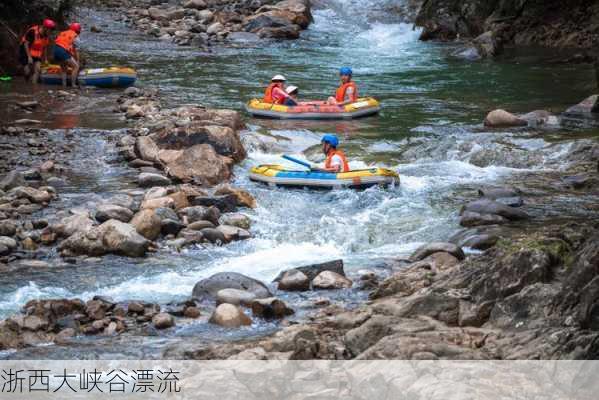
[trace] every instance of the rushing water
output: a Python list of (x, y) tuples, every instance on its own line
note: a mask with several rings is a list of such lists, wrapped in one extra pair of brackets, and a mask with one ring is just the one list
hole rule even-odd
[[(104, 33), (84, 35), (83, 45), (95, 65), (126, 64), (138, 69), (141, 85), (158, 86), (169, 106), (192, 103), (239, 109), (248, 98), (259, 96), (273, 73), (284, 73), (290, 83), (299, 86), (302, 98), (325, 98), (335, 90), (338, 66), (351, 65), (361, 93), (377, 96), (385, 106), (380, 116), (359, 121), (327, 122), (279, 122), (248, 119), (249, 131), (267, 146), (249, 140), (249, 158), (236, 169), (235, 184), (249, 189), (258, 200), (259, 208), (247, 212), (252, 217), (254, 239), (222, 247), (190, 248), (178, 254), (166, 249), (142, 261), (110, 257), (73, 266), (59, 263), (49, 271), (22, 271), (17, 277), (2, 277), (0, 313), (4, 316), (14, 312), (29, 299), (44, 297), (90, 297), (99, 293), (119, 299), (137, 298), (165, 303), (188, 297), (195, 282), (218, 271), (237, 271), (269, 282), (281, 269), (342, 257), (349, 271), (376, 265), (385, 258), (405, 255), (423, 242), (445, 239), (458, 230), (457, 214), (461, 196), (478, 184), (493, 184), (517, 171), (500, 163), (480, 168), (469, 163), (469, 152), (486, 141), (501, 140), (502, 132), (486, 133), (479, 125), (487, 110), (500, 107), (519, 113), (541, 108), (559, 111), (583, 98), (592, 87), (592, 72), (579, 67), (551, 63), (532, 50), (514, 60), (470, 63), (451, 58), (454, 46), (421, 43), (411, 24), (356, 17), (349, 7), (363, 7), (363, 13), (376, 9), (377, 1), (355, 3), (349, 0), (329, 0), (327, 8), (314, 11), (315, 21), (299, 40), (247, 48), (220, 48), (209, 54), (149, 39), (110, 19), (107, 14), (83, 11), (86, 23), (101, 26)], [(246, 170), (257, 163), (280, 162), (282, 152), (318, 159), (318, 141), (323, 132), (337, 132), (354, 167), (377, 164), (397, 169), (401, 175), (401, 187), (385, 190), (320, 192), (274, 189), (249, 182)], [(89, 137), (80, 150), (100, 157), (81, 157), (82, 173), (73, 180), (61, 199), (67, 206), (82, 206), (127, 189), (131, 176), (110, 161), (115, 158), (98, 132), (86, 128), (78, 133)], [(100, 122), (85, 125), (94, 129), (120, 125), (107, 109), (96, 111)], [(543, 148), (548, 144), (541, 138), (524, 137), (517, 145), (530, 149)]]

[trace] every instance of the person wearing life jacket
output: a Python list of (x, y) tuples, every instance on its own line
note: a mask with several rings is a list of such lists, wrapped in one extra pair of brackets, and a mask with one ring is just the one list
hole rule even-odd
[(323, 152), (326, 157), (324, 165), (324, 168), (317, 168), (320, 171), (335, 173), (347, 172), (350, 171), (349, 165), (345, 154), (337, 148), (339, 144), (339, 140), (337, 136), (332, 134), (327, 134), (322, 137), (321, 142), (323, 146)]
[(68, 29), (59, 33), (55, 41), (54, 52), (54, 60), (60, 63), (61, 69), (62, 83), (66, 88), (67, 80), (66, 78), (69, 67), (71, 70), (71, 83), (74, 88), (77, 84), (77, 79), (79, 71), (79, 55), (76, 46), (76, 41), (81, 32), (81, 25), (75, 22), (70, 24)]
[(47, 49), (50, 43), (50, 32), (56, 28), (56, 23), (50, 19), (44, 19), (41, 25), (33, 25), (28, 29), (21, 39), (19, 50), (19, 62), (23, 65), (26, 80), (30, 78), (33, 83), (37, 83), (39, 78), (41, 68), (41, 64), (47, 62)]
[(271, 82), (267, 88), (264, 95), (263, 100), (264, 103), (281, 104), (281, 105), (294, 106), (298, 103), (294, 101), (285, 90), (284, 84), (286, 80), (284, 76), (280, 75), (275, 75), (271, 80)]
[(357, 87), (355, 83), (352, 79), (353, 71), (348, 67), (342, 67), (339, 72), (340, 76), (341, 84), (337, 90), (335, 96), (328, 99), (327, 103), (332, 104), (340, 105), (344, 105), (352, 103), (357, 101), (358, 96), (358, 92)]
[(296, 105), (298, 102), (299, 89), (297, 86), (289, 85), (285, 90), (292, 100), (296, 102)]

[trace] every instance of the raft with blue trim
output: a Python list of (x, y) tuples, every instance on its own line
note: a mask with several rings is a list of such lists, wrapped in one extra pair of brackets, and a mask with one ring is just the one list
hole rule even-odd
[(333, 173), (313, 171), (301, 171), (289, 170), (280, 165), (259, 165), (251, 169), (249, 176), (250, 180), (267, 184), (274, 186), (293, 187), (303, 187), (317, 189), (338, 189), (342, 188), (363, 189), (374, 186), (387, 187), (391, 185), (399, 185), (400, 181), (399, 175), (395, 172), (391, 170), (383, 168), (375, 168), (355, 170), (343, 173)]
[[(124, 88), (133, 85), (137, 78), (137, 74), (134, 69), (126, 67), (110, 67), (106, 68), (85, 69), (81, 71), (78, 76), (78, 83), (83, 86), (93, 86), (103, 88)], [(47, 84), (58, 85), (62, 84), (61, 71), (60, 67), (56, 65), (51, 65), (43, 68), (40, 75), (40, 83)], [(67, 79), (70, 84), (70, 76), (67, 75)]]
[(288, 106), (263, 102), (262, 100), (254, 99), (248, 102), (245, 107), (247, 112), (256, 117), (276, 119), (308, 119), (312, 120), (335, 119), (353, 119), (365, 117), (377, 114), (381, 109), (380, 104), (377, 100), (371, 97), (359, 98), (356, 102), (342, 106), (331, 104), (321, 101), (300, 102), (297, 106)]

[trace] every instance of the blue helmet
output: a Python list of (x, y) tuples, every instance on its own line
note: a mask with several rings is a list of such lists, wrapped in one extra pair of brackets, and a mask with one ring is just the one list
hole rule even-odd
[(339, 74), (342, 75), (352, 76), (353, 73), (351, 68), (349, 67), (343, 67), (339, 69)]
[(339, 140), (337, 136), (332, 134), (327, 134), (323, 136), (321, 140), (321, 143), (327, 143), (336, 148), (338, 146), (339, 142)]

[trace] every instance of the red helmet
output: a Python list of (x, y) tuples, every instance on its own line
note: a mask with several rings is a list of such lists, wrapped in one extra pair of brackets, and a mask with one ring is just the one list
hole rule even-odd
[(74, 22), (69, 25), (69, 29), (79, 34), (81, 31), (81, 25), (78, 23)]
[(44, 19), (43, 22), (43, 27), (49, 29), (54, 29), (56, 28), (56, 24), (53, 20), (49, 19)]

